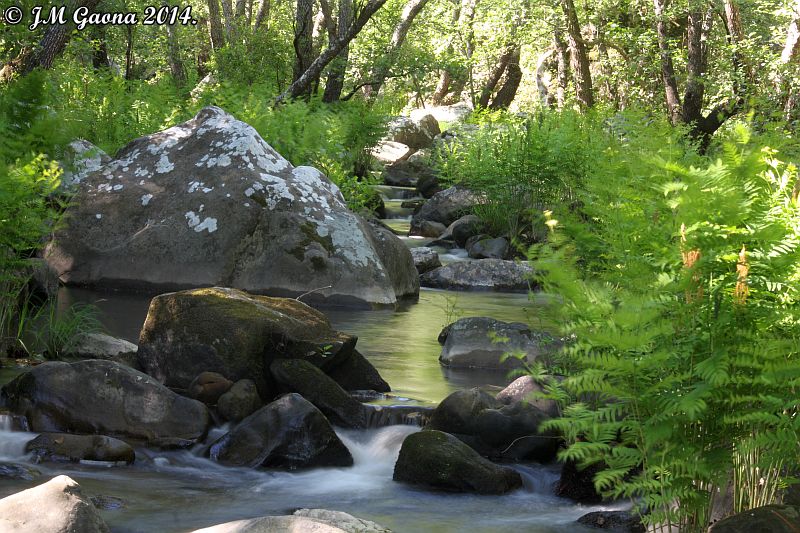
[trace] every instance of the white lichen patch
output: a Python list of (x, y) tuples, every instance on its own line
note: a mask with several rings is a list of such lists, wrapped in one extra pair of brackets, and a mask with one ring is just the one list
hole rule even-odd
[(138, 167), (134, 172), (135, 177), (148, 177), (150, 176), (150, 172), (146, 169), (142, 167)]
[(156, 166), (156, 172), (160, 174), (171, 172), (175, 168), (173, 163), (169, 161), (167, 154), (162, 154)]
[(212, 233), (217, 230), (217, 218), (207, 217), (201, 221), (199, 216), (193, 211), (190, 211), (184, 214), (189, 227), (194, 229), (195, 232), (201, 232), (206, 229), (208, 233)]
[(125, 187), (121, 184), (116, 184), (118, 185), (114, 185), (112, 188), (113, 191), (118, 191), (123, 189)]
[(143, 206), (147, 206), (152, 198), (153, 198), (153, 194), (146, 194), (141, 197), (141, 205)]
[(95, 218), (99, 220), (100, 219), (102, 219), (102, 214), (99, 214), (99, 213), (95, 215)]
[(107, 183), (101, 183), (97, 188), (98, 192), (111, 192), (112, 188), (112, 185)]
[(188, 226), (191, 228), (197, 227), (196, 226), (200, 223), (200, 219), (198, 215), (193, 211), (189, 211), (184, 215), (188, 222)]

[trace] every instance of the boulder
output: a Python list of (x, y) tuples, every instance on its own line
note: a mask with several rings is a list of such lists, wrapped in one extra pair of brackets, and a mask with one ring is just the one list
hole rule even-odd
[(123, 339), (113, 337), (109, 335), (101, 333), (87, 333), (82, 335), (77, 339), (75, 344), (66, 355), (70, 358), (85, 359), (103, 359), (116, 361), (121, 363), (134, 360), (138, 349), (137, 345)]
[(469, 257), (475, 259), (502, 259), (508, 256), (509, 252), (509, 243), (507, 239), (501, 237), (499, 238), (480, 239), (471, 246), (469, 250)]
[(578, 519), (577, 523), (591, 528), (598, 529), (611, 530), (617, 533), (645, 533), (646, 529), (638, 516), (626, 511), (596, 511), (585, 514)]
[(350, 452), (337, 436), (322, 412), (298, 394), (288, 394), (263, 407), (243, 420), (231, 431), (211, 445), (209, 453), (212, 459), (226, 465), (283, 469), (292, 469), (331, 466), (349, 466), (354, 463)]
[(556, 485), (556, 495), (565, 498), (584, 504), (598, 504), (604, 500), (594, 487), (594, 476), (605, 467), (603, 464), (596, 463), (580, 470), (575, 462), (570, 460), (563, 464), (559, 480)]
[(0, 500), (0, 530), (7, 533), (109, 533), (109, 529), (100, 516), (98, 511), (83, 494), (78, 484), (68, 476), (60, 475), (45, 483), (9, 496)]
[(555, 458), (559, 441), (553, 434), (540, 434), (539, 425), (550, 417), (532, 405), (521, 403), (506, 406), (502, 404), (491, 395), (477, 388), (472, 389), (454, 392), (442, 401), (432, 413), (427, 428), (446, 432), (454, 435), (482, 455), (492, 459), (512, 461), (529, 460), (548, 462)]
[(412, 257), (416, 268), (419, 274), (423, 274), (441, 266), (441, 262), (438, 253), (432, 249), (427, 247), (419, 247), (411, 249)]
[(215, 405), (221, 396), (231, 388), (234, 383), (217, 372), (202, 372), (191, 382), (187, 390), (188, 396), (209, 405)]
[(557, 403), (555, 400), (543, 398), (536, 398), (534, 393), (544, 393), (545, 389), (542, 385), (536, 382), (532, 376), (521, 376), (515, 380), (504, 389), (496, 395), (496, 399), (505, 405), (509, 405), (521, 402), (527, 402), (536, 407), (549, 416), (554, 418), (560, 416), (560, 411)]
[(417, 234), (423, 237), (428, 238), (437, 238), (441, 235), (446, 231), (446, 226), (438, 222), (425, 220), (420, 223), (417, 232)]
[(78, 139), (69, 143), (64, 152), (64, 158), (59, 162), (63, 172), (60, 179), (59, 190), (66, 193), (74, 193), (77, 189), (80, 183), (90, 174), (98, 170), (110, 162), (111, 158), (101, 149), (86, 140)]
[(425, 176), (436, 176), (436, 172), (428, 163), (418, 159), (413, 161), (409, 160), (396, 162), (386, 166), (383, 171), (383, 181), (386, 185), (402, 187), (415, 187), (419, 179)]
[(445, 234), (441, 238), (450, 238), (460, 247), (465, 247), (469, 238), (480, 234), (483, 230), (485, 225), (481, 219), (477, 216), (472, 214), (468, 214), (459, 218), (448, 226)]
[(788, 505), (767, 505), (739, 513), (718, 522), (709, 528), (709, 533), (796, 533), (800, 528), (800, 507)]
[(411, 219), (411, 235), (418, 235), (422, 222), (426, 220), (440, 223), (448, 226), (462, 216), (466, 214), (477, 204), (483, 202), (482, 195), (461, 186), (455, 186), (434, 194)]
[(426, 430), (409, 435), (403, 442), (394, 471), (393, 480), (430, 488), (458, 492), (472, 492), (480, 494), (502, 494), (521, 487), (522, 481), (520, 474), (509, 468), (498, 466), (483, 458), (468, 446), (455, 437), (443, 432), (431, 430)]
[(249, 379), (244, 379), (238, 381), (226, 392), (220, 396), (217, 402), (217, 409), (221, 417), (227, 421), (238, 422), (250, 415), (260, 408), (263, 404), (258, 392), (255, 382)]
[(115, 159), (85, 177), (63, 220), (67, 222), (55, 232), (44, 256), (65, 283), (109, 288), (167, 290), (224, 285), (263, 294), (293, 297), (321, 287), (307, 298), (357, 305), (395, 305), (399, 299), (418, 294), (413, 285), (397, 293), (397, 285), (375, 249), (367, 222), (349, 211), (339, 189), (314, 167), (294, 167), (274, 150), (249, 126), (216, 107), (207, 107), (186, 123), (136, 140), (121, 149)]
[(0, 431), (10, 431), (29, 432), (30, 428), (29, 424), (25, 416), (13, 413), (6, 408), (0, 406)]
[[(557, 345), (552, 337), (544, 333), (532, 332), (528, 326), (522, 323), (507, 323), (488, 317), (467, 317), (446, 326), (438, 338), (445, 340), (439, 360), (442, 365), (455, 368), (480, 368), (494, 370), (504, 370), (524, 367), (525, 363), (530, 364), (548, 354), (553, 352)], [(504, 359), (506, 354), (515, 354)]]
[(371, 154), (379, 163), (390, 164), (400, 161), (407, 160), (415, 151), (415, 150), (404, 144), (392, 141), (382, 140), (370, 151)]
[(422, 427), (426, 425), (429, 421), (434, 408), (411, 405), (382, 405), (368, 404), (364, 406), (367, 410), (367, 428), (378, 428), (396, 425), (404, 425)]
[(78, 462), (86, 460), (132, 464), (135, 459), (134, 449), (127, 443), (117, 439), (101, 435), (75, 435), (63, 433), (42, 433), (27, 443), (25, 451), (33, 454), (35, 462)]
[(504, 292), (527, 292), (536, 286), (530, 279), (534, 271), (527, 263), (496, 259), (485, 259), (483, 260), (468, 260), (454, 262), (423, 274), (420, 278), (420, 284), (425, 287), (455, 290), (484, 290)]
[(275, 395), (266, 378), (270, 362), (277, 357), (287, 358), (300, 357), (322, 367), (327, 367), (351, 355), (357, 338), (334, 331), (325, 315), (295, 299), (275, 298), (251, 295), (239, 290), (215, 287), (163, 294), (152, 299), (139, 341), (138, 359), (144, 371), (169, 386), (186, 389), (197, 375), (205, 371), (217, 372), (231, 380), (250, 379), (254, 381), (262, 398), (269, 399)]
[(99, 360), (86, 360), (75, 362), (49, 362), (39, 365), (20, 375), (4, 386), (0, 392), (0, 401), (13, 411), (26, 416), (32, 431), (43, 432), (97, 433), (156, 446), (169, 447), (190, 445), (204, 438), (208, 430), (210, 419), (207, 408), (201, 402), (180, 396), (146, 374), (114, 362)]
[(443, 190), (440, 185), (438, 176), (432, 174), (430, 175), (424, 174), (418, 177), (416, 186), (417, 190), (422, 197), (428, 199), (432, 198), (435, 194)]
[(6, 462), (0, 462), (0, 480), (18, 480), (31, 481), (42, 474), (38, 471), (25, 465)]
[(438, 121), (430, 114), (417, 115), (416, 119), (405, 117), (398, 117), (392, 120), (389, 124), (389, 131), (388, 136), (389, 140), (406, 145), (413, 149), (422, 149), (431, 147), (433, 144), (433, 140), (440, 132)]
[(272, 362), (270, 369), (273, 376), (278, 383), (291, 391), (299, 393), (319, 409), (335, 424), (352, 428), (365, 428), (367, 424), (366, 410), (363, 404), (354, 399), (340, 386), (331, 378), (324, 374), (320, 369), (308, 362), (300, 359), (279, 359)]
[(413, 258), (408, 248), (403, 241), (397, 238), (393, 231), (382, 223), (370, 217), (366, 223), (370, 231), (368, 236), (382, 263), (390, 276), (392, 286), (397, 294), (401, 293), (407, 295), (407, 299), (412, 299), (418, 297), (419, 289), (419, 278), (414, 265)]
[(390, 385), (382, 378), (377, 370), (365, 357), (356, 350), (354, 350), (351, 356), (338, 365), (327, 372), (328, 376), (341, 386), (345, 391), (359, 391), (370, 390), (383, 393), (392, 391)]
[(385, 528), (374, 522), (355, 517), (347, 513), (323, 509), (300, 509), (294, 512), (294, 516), (309, 518), (338, 528), (349, 533), (391, 533), (391, 530)]
[(413, 120), (423, 115), (428, 114), (432, 115), (437, 121), (451, 123), (456, 123), (464, 121), (472, 112), (472, 108), (470, 104), (466, 102), (460, 102), (450, 105), (429, 107), (422, 109), (415, 109), (409, 114)]

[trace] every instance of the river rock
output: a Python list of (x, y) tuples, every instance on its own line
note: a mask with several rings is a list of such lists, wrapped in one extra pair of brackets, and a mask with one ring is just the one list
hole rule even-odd
[(420, 179), (424, 176), (436, 176), (436, 172), (427, 162), (418, 159), (413, 161), (409, 159), (404, 161), (399, 161), (386, 166), (383, 171), (383, 181), (386, 185), (402, 187), (415, 187)]
[(477, 216), (472, 214), (468, 214), (461, 217), (448, 226), (445, 233), (441, 238), (446, 239), (451, 239), (460, 247), (465, 247), (469, 238), (480, 234), (483, 230), (485, 225), (481, 219)]
[(25, 451), (33, 454), (35, 462), (79, 462), (85, 460), (132, 464), (135, 459), (134, 449), (127, 443), (117, 439), (101, 435), (75, 435), (63, 433), (42, 433), (26, 444)]
[(294, 516), (309, 518), (321, 522), (331, 525), (349, 533), (392, 533), (390, 529), (385, 528), (374, 522), (355, 517), (347, 513), (323, 509), (300, 509), (294, 512)]
[(437, 175), (426, 175), (424, 174), (418, 178), (416, 186), (418, 192), (423, 198), (430, 199), (437, 193), (443, 190), (441, 186)]
[(598, 529), (611, 530), (617, 533), (645, 533), (646, 529), (638, 516), (626, 511), (596, 511), (585, 514), (578, 519), (577, 523), (591, 528)]
[(383, 264), (385, 269), (390, 275), (392, 286), (396, 292), (417, 297), (419, 292), (419, 280), (410, 251), (403, 241), (397, 238), (393, 231), (377, 219), (371, 217), (367, 219), (367, 224), (371, 230), (369, 237)]
[(390, 392), (391, 388), (387, 382), (382, 378), (377, 370), (365, 357), (356, 350), (354, 350), (351, 356), (327, 372), (328, 376), (332, 379), (347, 391), (361, 391), (370, 390), (382, 393)]
[(67, 193), (74, 193), (81, 182), (90, 174), (98, 170), (111, 161), (111, 158), (101, 149), (86, 140), (78, 139), (69, 143), (64, 152), (64, 156), (59, 163), (62, 169), (62, 173), (59, 186), (59, 191)]
[(4, 386), (0, 392), (0, 400), (13, 411), (26, 416), (33, 432), (68, 432), (92, 434), (97, 433), (122, 439), (143, 442), (149, 445), (168, 447), (189, 445), (205, 437), (210, 421), (208, 410), (202, 403), (176, 394), (148, 375), (114, 362), (99, 360), (86, 360), (75, 362), (49, 362), (39, 365), (20, 375)]
[(222, 418), (228, 421), (239, 422), (259, 409), (263, 404), (258, 392), (255, 382), (249, 379), (244, 379), (238, 381), (226, 392), (220, 396), (217, 402), (217, 410)]
[(429, 247), (418, 247), (411, 249), (411, 251), (415, 266), (419, 274), (423, 274), (441, 266), (441, 262), (438, 253)]
[(210, 446), (209, 452), (212, 459), (226, 465), (283, 469), (291, 469), (330, 466), (349, 466), (354, 463), (350, 452), (337, 436), (322, 412), (298, 394), (287, 394), (257, 411), (243, 420), (230, 432)]
[(39, 471), (24, 465), (7, 462), (0, 462), (0, 480), (18, 480), (31, 481), (41, 475)]
[(458, 492), (473, 492), (481, 494), (502, 494), (521, 487), (522, 483), (521, 476), (516, 471), (496, 465), (485, 459), (457, 438), (441, 431), (425, 430), (408, 436), (403, 442), (394, 471), (393, 480), (436, 489)]
[(504, 292), (526, 292), (537, 286), (529, 280), (533, 273), (532, 267), (524, 263), (507, 260), (492, 259), (474, 260), (457, 261), (423, 274), (420, 278), (420, 284), (425, 287), (455, 290), (484, 290)]
[(266, 379), (270, 362), (275, 358), (301, 357), (321, 367), (327, 367), (346, 358), (352, 353), (356, 338), (333, 330), (327, 318), (320, 312), (296, 300), (252, 295), (235, 289), (214, 287), (163, 294), (152, 299), (139, 341), (138, 359), (144, 371), (171, 387), (186, 389), (195, 377), (205, 371), (217, 372), (231, 380), (250, 379), (255, 382), (262, 398), (267, 400), (275, 396)]
[(398, 117), (392, 120), (389, 124), (389, 131), (388, 136), (389, 140), (406, 145), (413, 149), (422, 149), (431, 147), (434, 139), (440, 132), (438, 121), (430, 114), (417, 115), (414, 119), (406, 117)]
[(85, 359), (101, 359), (112, 360), (121, 362), (134, 360), (138, 349), (137, 345), (123, 339), (113, 337), (109, 335), (101, 333), (84, 333), (76, 341), (75, 345), (70, 350), (66, 357)]
[(448, 226), (462, 216), (466, 214), (477, 204), (483, 201), (481, 195), (461, 186), (455, 186), (434, 194), (411, 219), (411, 235), (418, 235), (422, 222), (426, 220), (440, 223)]
[(788, 505), (767, 505), (739, 513), (718, 522), (709, 528), (709, 533), (796, 533), (800, 528), (800, 507)]
[(56, 298), (60, 287), (59, 275), (41, 258), (31, 258), (27, 260), (22, 277), (28, 278), (27, 293), (34, 298), (34, 300), (43, 303), (52, 298)]
[(209, 405), (216, 405), (219, 398), (232, 387), (233, 383), (222, 375), (216, 372), (201, 372), (190, 384), (187, 390), (188, 396)]
[[(66, 284), (104, 287), (165, 290), (222, 285), (264, 294), (296, 296), (314, 289), (331, 288), (314, 292), (306, 298), (358, 305), (394, 305), (401, 298), (418, 294), (413, 285), (399, 291), (375, 247), (371, 228), (362, 218), (349, 211), (339, 189), (314, 167), (294, 167), (263, 140), (253, 128), (216, 107), (207, 107), (187, 122), (131, 142), (120, 150), (114, 160), (86, 176), (64, 216), (65, 224), (57, 230), (44, 255)], [(414, 272), (409, 253), (408, 269)]]
[(335, 424), (346, 427), (355, 428), (365, 428), (367, 424), (366, 410), (363, 404), (352, 398), (345, 390), (313, 364), (301, 359), (276, 359), (270, 366), (270, 371), (277, 382), (292, 391), (299, 393), (319, 409)]
[(469, 248), (469, 257), (475, 259), (502, 259), (508, 256), (509, 250), (509, 243), (507, 239), (501, 237), (499, 238), (486, 238), (478, 240)]
[(90, 497), (90, 500), (97, 509), (105, 511), (115, 511), (124, 508), (126, 505), (125, 501), (121, 498), (107, 495), (95, 495)]
[(30, 432), (30, 426), (25, 416), (13, 413), (8, 409), (4, 407), (0, 407), (0, 431), (13, 431)]
[(437, 238), (441, 235), (446, 231), (446, 226), (438, 222), (426, 220), (421, 222), (418, 228), (417, 233), (419, 235), (426, 238)]
[(427, 428), (443, 431), (452, 434), (467, 444), (479, 453), (494, 460), (506, 460), (510, 461), (529, 460), (548, 462), (555, 458), (559, 442), (553, 435), (540, 433), (539, 425), (550, 417), (532, 405), (521, 403), (506, 406), (487, 393), (478, 388), (453, 392), (440, 403), (431, 415)]
[(374, 159), (383, 164), (391, 164), (400, 161), (406, 160), (416, 151), (405, 144), (392, 141), (382, 140), (373, 147), (370, 152)]
[[(553, 351), (557, 345), (552, 337), (543, 333), (534, 333), (524, 323), (507, 323), (488, 317), (470, 317), (461, 319), (447, 326), (438, 337), (445, 340), (439, 360), (442, 365), (454, 368), (478, 368), (495, 370), (521, 368), (525, 363), (530, 364)], [(504, 355), (513, 353), (520, 356), (510, 356), (503, 360)]]
[(542, 385), (536, 382), (532, 376), (521, 376), (515, 380), (504, 389), (496, 395), (496, 399), (505, 405), (509, 405), (521, 402), (527, 402), (536, 407), (549, 416), (554, 418), (560, 416), (560, 411), (557, 403), (555, 400), (543, 398), (536, 398), (534, 393), (544, 393), (545, 389)]
[(579, 469), (576, 463), (570, 460), (565, 462), (562, 467), (560, 478), (556, 485), (556, 495), (584, 504), (597, 504), (604, 500), (594, 487), (594, 476), (605, 467), (598, 462), (583, 469)]
[(60, 475), (45, 483), (9, 496), (0, 500), (0, 531), (11, 533), (109, 533), (109, 529), (94, 506), (83, 494), (78, 484), (68, 476)]

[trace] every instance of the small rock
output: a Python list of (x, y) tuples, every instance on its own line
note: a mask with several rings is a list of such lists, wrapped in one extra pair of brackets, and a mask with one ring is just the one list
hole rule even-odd
[(459, 186), (455, 186), (434, 194), (412, 218), (411, 225), (411, 235), (420, 235), (422, 221), (431, 221), (440, 223), (446, 226), (451, 224), (469, 212), (475, 205), (484, 201), (483, 196), (469, 189)]
[(402, 161), (407, 159), (414, 153), (413, 149), (406, 145), (398, 142), (382, 140), (372, 149), (370, 153), (378, 162), (388, 164), (394, 163), (398, 161)]
[(591, 465), (582, 470), (578, 469), (577, 464), (573, 461), (566, 461), (562, 467), (560, 478), (556, 486), (556, 495), (584, 504), (596, 504), (603, 501), (602, 496), (596, 491), (593, 480), (595, 475), (604, 468), (604, 465), (598, 464)]
[(446, 231), (445, 225), (438, 222), (431, 221), (427, 221), (427, 220), (420, 223), (418, 230), (418, 234), (423, 237), (430, 238), (437, 238), (441, 235)]
[(430, 175), (423, 175), (418, 178), (416, 186), (418, 192), (424, 198), (429, 199), (442, 190), (438, 176), (432, 174)]
[(5, 462), (0, 462), (0, 479), (15, 480), (21, 480), (30, 481), (41, 475), (38, 470), (22, 465)]
[(125, 507), (125, 501), (118, 497), (103, 495), (90, 496), (90, 500), (97, 509), (105, 511), (112, 511), (121, 509)]
[(560, 416), (560, 412), (556, 401), (551, 399), (539, 398), (534, 398), (534, 393), (544, 393), (544, 387), (535, 381), (532, 376), (523, 376), (516, 379), (504, 389), (496, 395), (496, 399), (507, 405), (511, 405), (523, 401), (529, 403), (544, 412), (549, 416), (554, 418)]
[(466, 243), (469, 238), (479, 234), (484, 230), (484, 222), (476, 215), (469, 214), (461, 217), (448, 226), (445, 234), (451, 237), (459, 247), (465, 247)]
[(233, 383), (222, 375), (216, 372), (208, 372), (206, 371), (199, 374), (190, 384), (187, 390), (189, 397), (200, 401), (208, 405), (215, 405), (220, 397), (232, 387)]
[(436, 172), (432, 167), (425, 162), (420, 160), (411, 161), (411, 160), (394, 162), (386, 166), (383, 171), (383, 182), (387, 185), (401, 187), (415, 187), (419, 179), (425, 176), (435, 176)]
[(502, 238), (485, 239), (477, 240), (469, 249), (469, 257), (476, 259), (502, 259), (508, 256), (509, 250), (509, 244), (507, 240), (501, 237)]
[(66, 356), (66, 357), (84, 359), (95, 359), (116, 360), (134, 357), (138, 349), (137, 345), (123, 339), (117, 338), (101, 333), (88, 333), (83, 335), (77, 340), (75, 345)]
[(534, 271), (527, 263), (496, 259), (485, 259), (483, 260), (473, 260), (457, 261), (428, 272), (420, 277), (420, 284), (426, 287), (456, 290), (484, 290), (504, 292), (527, 292), (536, 286), (530, 279)]
[(458, 492), (472, 492), (480, 494), (502, 494), (522, 487), (522, 477), (514, 470), (496, 465), (485, 459), (457, 438), (441, 431), (425, 430), (410, 435), (404, 440), (394, 471), (393, 479), (397, 481), (442, 490)]
[(577, 522), (582, 525), (597, 529), (612, 530), (617, 533), (645, 533), (646, 529), (638, 517), (626, 511), (597, 511), (588, 513), (580, 517)]
[(62, 433), (42, 433), (26, 444), (26, 452), (32, 453), (36, 462), (50, 461), (57, 462), (79, 462), (85, 460), (132, 464), (135, 459), (134, 449), (128, 444), (118, 439), (100, 435), (77, 435)]
[(347, 391), (370, 390), (382, 393), (390, 392), (391, 388), (387, 382), (382, 378), (376, 368), (360, 353), (355, 349), (351, 356), (338, 365), (334, 367), (327, 372), (328, 376), (336, 382)]
[(432, 249), (427, 247), (411, 248), (411, 253), (414, 260), (415, 267), (420, 274), (430, 271), (441, 266), (441, 262), (438, 253)]
[(238, 381), (226, 392), (221, 396), (217, 402), (217, 409), (220, 415), (226, 420), (234, 422), (239, 422), (260, 408), (263, 404), (255, 384), (252, 380), (246, 379)]

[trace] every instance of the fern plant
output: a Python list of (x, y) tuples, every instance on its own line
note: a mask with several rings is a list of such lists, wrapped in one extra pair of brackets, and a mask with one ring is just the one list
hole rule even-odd
[(686, 531), (706, 531), (714, 494), (733, 480), (738, 511), (777, 499), (777, 484), (798, 466), (798, 386), (800, 378), (800, 209), (796, 166), (780, 161), (776, 151), (752, 142), (747, 128), (739, 126), (714, 160), (703, 161), (680, 147), (674, 134), (659, 138), (662, 147), (638, 153), (637, 141), (624, 140), (609, 145), (604, 159), (586, 185), (581, 220), (549, 221), (554, 230), (550, 244), (534, 249), (544, 288), (561, 296), (557, 309), (565, 331), (575, 339), (563, 351), (561, 364), (571, 372), (561, 385), (572, 400), (561, 417), (545, 426), (562, 432), (571, 444), (560, 456), (585, 466), (599, 462), (606, 467), (594, 477), (596, 488), (608, 497), (633, 499), (649, 525)]

